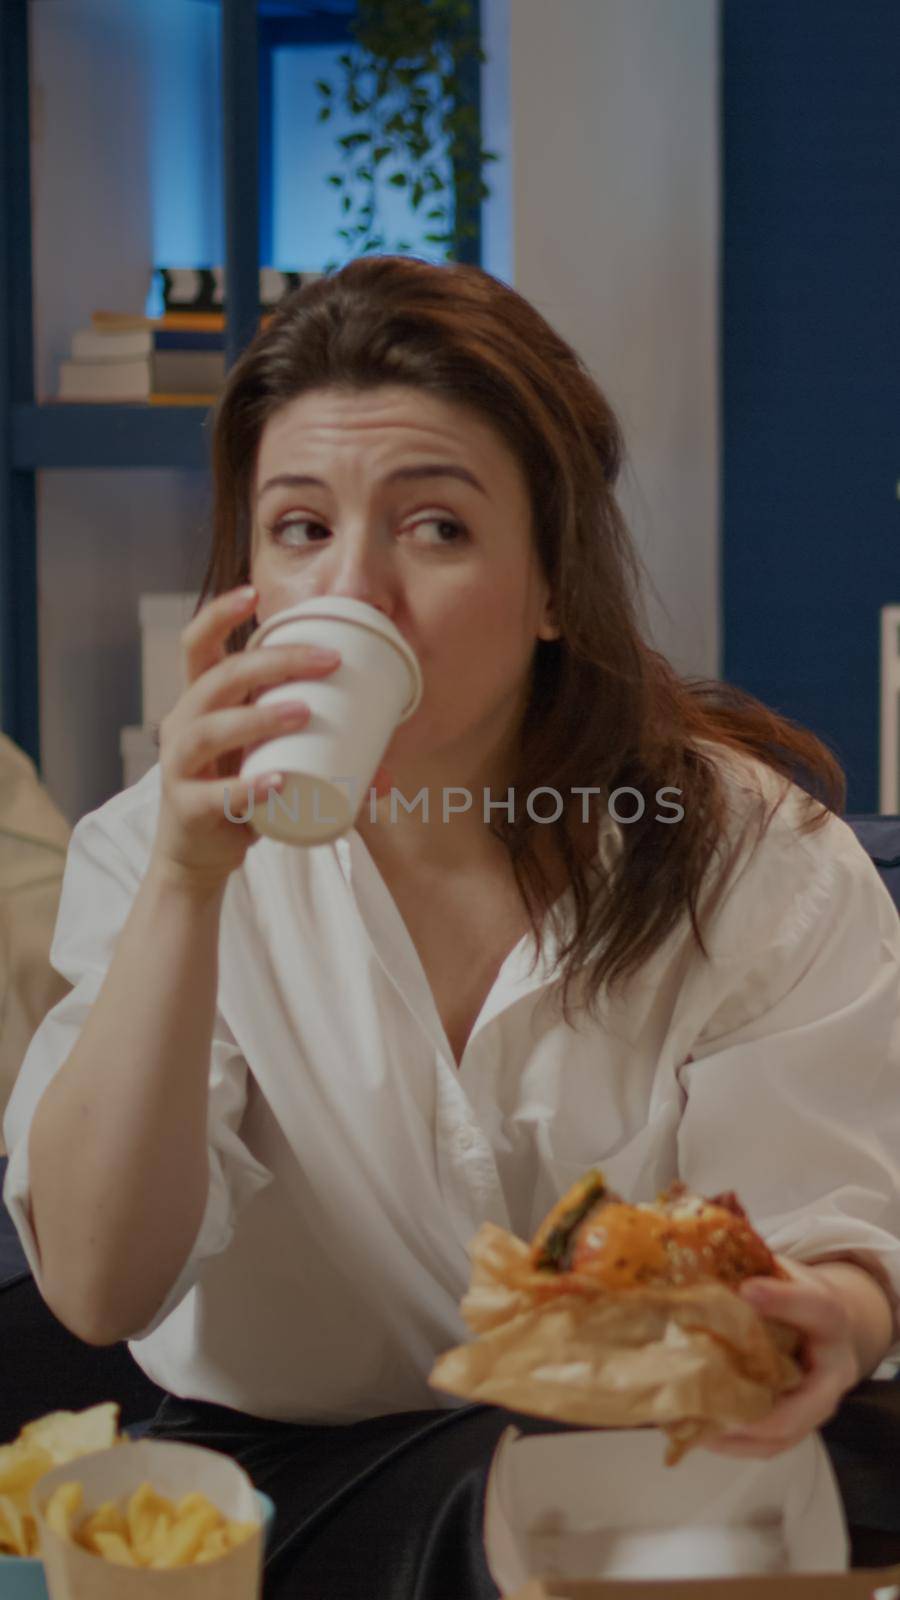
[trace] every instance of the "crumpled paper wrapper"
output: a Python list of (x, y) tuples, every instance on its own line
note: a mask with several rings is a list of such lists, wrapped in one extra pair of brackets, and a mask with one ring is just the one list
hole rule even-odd
[(803, 1376), (793, 1356), (799, 1343), (798, 1331), (760, 1316), (731, 1289), (714, 1283), (682, 1288), (635, 1288), (610, 1294), (585, 1275), (566, 1273), (566, 1293), (555, 1288), (553, 1275), (531, 1269), (529, 1245), (487, 1221), (467, 1247), (473, 1266), (471, 1285), (459, 1308), (476, 1339), (441, 1355), (428, 1378), (432, 1387), (465, 1399), (587, 1427), (661, 1426), (669, 1438), (666, 1465), (675, 1465), (689, 1449), (728, 1427), (759, 1420), (770, 1411), (779, 1395), (799, 1385)]

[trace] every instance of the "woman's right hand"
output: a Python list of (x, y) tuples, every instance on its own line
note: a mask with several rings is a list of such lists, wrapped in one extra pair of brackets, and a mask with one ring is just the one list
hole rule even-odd
[(255, 804), (263, 802), (273, 784), (273, 773), (247, 782), (238, 776), (245, 748), (303, 726), (312, 713), (299, 697), (288, 704), (262, 705), (253, 703), (255, 695), (280, 683), (327, 676), (341, 662), (336, 653), (329, 664), (314, 647), (305, 645), (271, 646), (228, 654), (224, 645), (232, 631), (251, 616), (258, 597), (254, 590), (236, 589), (210, 600), (182, 631), (181, 639), (188, 686), (160, 725), (161, 806), (151, 864), (169, 880), (205, 891), (221, 886), (244, 859), (249, 848), (260, 837), (249, 823), (231, 820), (247, 813), (252, 792)]

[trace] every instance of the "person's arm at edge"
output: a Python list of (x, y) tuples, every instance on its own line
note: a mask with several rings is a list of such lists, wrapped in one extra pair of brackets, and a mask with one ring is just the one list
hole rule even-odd
[(218, 974), (218, 934), (224, 884), (203, 893), (183, 885), (151, 861), (119, 938), (107, 975), (75, 1046), (40, 1099), (29, 1131), (30, 1213), (40, 1255), (45, 1299), (60, 1321), (87, 1343), (114, 1344), (147, 1323), (184, 1265), (202, 1221), (209, 1180), (207, 1145), (209, 1067)]

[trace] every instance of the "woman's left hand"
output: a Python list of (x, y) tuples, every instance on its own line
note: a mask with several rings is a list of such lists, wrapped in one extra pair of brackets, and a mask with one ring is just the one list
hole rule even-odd
[(829, 1419), (837, 1409), (845, 1393), (860, 1381), (861, 1374), (850, 1314), (840, 1290), (815, 1268), (778, 1256), (779, 1263), (789, 1272), (789, 1280), (759, 1277), (746, 1280), (739, 1292), (760, 1314), (796, 1327), (805, 1336), (796, 1357), (805, 1374), (801, 1385), (778, 1400), (770, 1413), (759, 1422), (744, 1424), (704, 1442), (704, 1447), (717, 1453), (735, 1456), (766, 1458), (792, 1448)]

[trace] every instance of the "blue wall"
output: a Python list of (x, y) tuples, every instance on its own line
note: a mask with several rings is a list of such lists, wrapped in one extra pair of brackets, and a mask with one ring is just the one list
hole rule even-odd
[(821, 735), (848, 769), (848, 811), (878, 809), (879, 607), (900, 601), (900, 80), (900, 3), (891, 0), (723, 0), (723, 591), (724, 677)]

